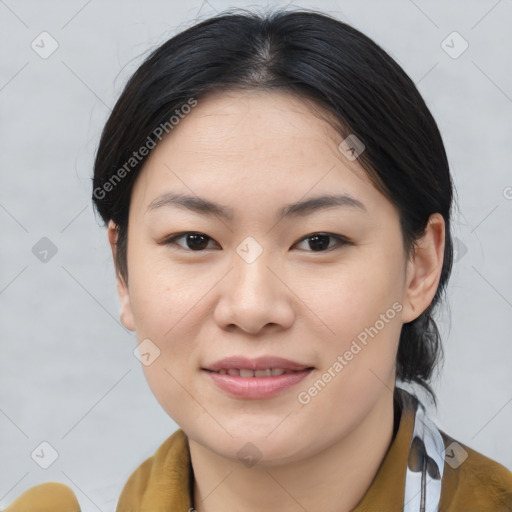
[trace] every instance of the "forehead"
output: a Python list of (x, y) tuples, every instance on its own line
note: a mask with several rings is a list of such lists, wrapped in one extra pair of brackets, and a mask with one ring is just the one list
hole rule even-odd
[(247, 91), (225, 91), (211, 93), (200, 99), (193, 111), (182, 119), (170, 135), (169, 139), (174, 138), (176, 143), (185, 143), (184, 150), (195, 144), (196, 151), (214, 152), (218, 149), (223, 155), (228, 156), (230, 151), (238, 156), (257, 150), (268, 154), (272, 152), (286, 154), (285, 144), (308, 141), (325, 144), (328, 140), (333, 143), (341, 137), (324, 119), (334, 120), (333, 115), (311, 101), (285, 91), (277, 90), (269, 91), (249, 90)]
[(344, 137), (328, 122), (328, 113), (312, 103), (282, 91), (236, 91), (211, 94), (199, 100), (197, 106), (176, 125), (171, 132), (150, 154), (138, 179), (136, 195), (147, 205), (166, 192), (194, 194), (212, 199), (223, 199), (225, 204), (239, 203), (238, 207), (249, 207), (244, 198), (272, 200), (285, 203), (312, 195), (343, 193), (354, 197), (365, 196), (373, 203), (379, 193), (370, 181), (367, 174), (357, 161), (350, 161), (338, 148)]

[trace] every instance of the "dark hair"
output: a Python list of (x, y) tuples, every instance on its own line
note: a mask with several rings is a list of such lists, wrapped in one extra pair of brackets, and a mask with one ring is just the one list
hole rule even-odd
[(147, 157), (138, 154), (137, 149), (154, 147), (161, 138), (157, 127), (165, 127), (166, 133), (172, 130), (171, 117), (209, 92), (246, 89), (285, 90), (322, 107), (336, 119), (343, 135), (354, 134), (366, 147), (358, 159), (376, 187), (398, 208), (406, 254), (410, 255), (416, 240), (423, 234), (431, 214), (438, 212), (444, 218), (446, 229), (444, 260), (439, 285), (432, 303), (417, 319), (402, 326), (396, 364), (397, 378), (405, 382), (418, 383), (436, 400), (428, 381), (442, 355), (440, 335), (432, 314), (444, 291), (451, 271), (453, 257), (450, 218), (453, 190), (447, 157), (437, 125), (415, 85), (398, 64), (378, 45), (356, 29), (325, 14), (303, 9), (268, 12), (263, 14), (241, 10), (225, 12), (195, 25), (177, 34), (153, 51), (128, 81), (104, 128), (96, 155), (93, 183), (93, 201), (104, 222), (113, 220), (118, 230), (116, 266), (121, 279), (128, 280), (126, 256), (128, 215), (133, 184)]

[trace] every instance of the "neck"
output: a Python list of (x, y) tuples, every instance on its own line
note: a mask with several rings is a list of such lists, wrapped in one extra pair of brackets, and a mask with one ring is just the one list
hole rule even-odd
[(369, 488), (392, 441), (395, 423), (392, 393), (385, 393), (358, 427), (327, 449), (311, 457), (281, 466), (254, 466), (248, 469), (239, 463), (220, 456), (191, 440), (189, 444), (194, 476), (194, 507), (197, 512), (229, 512), (233, 510), (278, 512), (295, 512), (307, 510), (321, 510), (327, 512), (348, 512), (356, 506)]

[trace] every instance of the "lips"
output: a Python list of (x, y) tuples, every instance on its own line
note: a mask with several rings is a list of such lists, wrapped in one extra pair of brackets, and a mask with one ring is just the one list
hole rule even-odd
[(232, 396), (241, 399), (258, 399), (271, 398), (280, 394), (296, 385), (310, 374), (314, 368), (308, 365), (277, 357), (263, 357), (255, 359), (249, 359), (242, 357), (231, 357), (216, 362), (202, 369), (211, 380), (219, 389)]

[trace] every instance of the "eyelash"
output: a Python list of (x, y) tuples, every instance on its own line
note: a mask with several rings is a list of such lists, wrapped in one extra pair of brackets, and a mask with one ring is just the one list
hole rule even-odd
[[(300, 239), (297, 243), (300, 243), (309, 239), (311, 239), (317, 236), (328, 237), (337, 240), (336, 245), (329, 247), (325, 250), (317, 251), (310, 250), (305, 252), (322, 253), (329, 252), (347, 245), (355, 245), (350, 240), (342, 236), (329, 233), (318, 232), (316, 233), (312, 233)], [(198, 235), (204, 237), (210, 241), (214, 239), (203, 233), (191, 231), (192, 232), (184, 232), (173, 235), (164, 239), (160, 244), (165, 245), (173, 245), (188, 252), (196, 252), (198, 253), (203, 252), (208, 249), (203, 249), (195, 250), (183, 247), (176, 242), (176, 241), (189, 235)]]

